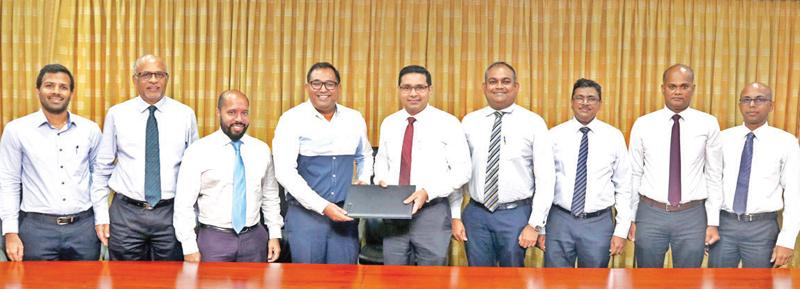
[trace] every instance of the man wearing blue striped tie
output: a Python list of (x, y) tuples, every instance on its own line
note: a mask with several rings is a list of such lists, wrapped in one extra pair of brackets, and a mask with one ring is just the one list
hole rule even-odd
[[(545, 233), (541, 234), (539, 244), (545, 251), (544, 266), (549, 267), (575, 267), (577, 258), (577, 267), (607, 267), (611, 256), (620, 254), (623, 250), (630, 225), (630, 171), (625, 140), (620, 130), (596, 118), (602, 104), (601, 86), (595, 81), (581, 78), (574, 84), (571, 99), (571, 107), (574, 113), (573, 118), (551, 129), (556, 171), (556, 182), (554, 204), (551, 208)], [(612, 207), (616, 208), (616, 226), (611, 211)]]

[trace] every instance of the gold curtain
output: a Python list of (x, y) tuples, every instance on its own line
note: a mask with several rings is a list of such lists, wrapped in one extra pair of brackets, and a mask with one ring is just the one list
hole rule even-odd
[[(133, 60), (146, 52), (164, 57), (170, 73), (168, 94), (196, 109), (201, 135), (212, 133), (218, 126), (214, 113), (216, 96), (223, 90), (237, 87), (251, 97), (251, 134), (270, 143), (278, 117), (284, 111), (306, 100), (302, 88), (307, 67), (318, 61), (330, 61), (342, 71), (342, 103), (361, 111), (367, 120), (370, 139), (377, 144), (381, 119), (400, 108), (396, 87), (397, 71), (407, 64), (421, 64), (432, 70), (434, 83), (431, 104), (459, 116), (486, 105), (480, 87), (485, 66), (496, 60), (506, 60), (516, 67), (522, 88), (517, 103), (542, 115), (551, 127), (570, 118), (569, 97), (572, 83), (579, 77), (593, 78), (603, 85), (604, 102), (599, 118), (621, 129), (627, 135), (636, 117), (664, 106), (659, 89), (663, 69), (674, 63), (685, 63), (695, 68), (697, 88), (693, 106), (718, 117), (722, 129), (742, 123), (735, 101), (743, 85), (754, 80), (769, 84), (775, 92), (775, 109), (769, 119), (770, 124), (795, 134), (799, 133), (800, 57), (800, 1), (641, 0), (637, 1), (609, 0), (532, 1), (420, 0), (388, 1), (373, 0), (263, 1), (224, 0), (210, 1), (150, 0), (111, 1), (73, 0), (0, 0), (0, 98), (0, 125), (39, 109), (34, 90), (37, 71), (46, 63), (63, 63), (75, 73), (77, 86), (70, 110), (102, 124), (105, 112), (110, 106), (136, 95), (131, 82)], [(626, 254), (613, 260), (613, 267), (632, 267), (632, 246), (628, 246)], [(465, 265), (464, 249), (454, 242), (452, 258), (455, 265)], [(538, 250), (529, 250), (528, 266), (541, 266), (541, 255)]]

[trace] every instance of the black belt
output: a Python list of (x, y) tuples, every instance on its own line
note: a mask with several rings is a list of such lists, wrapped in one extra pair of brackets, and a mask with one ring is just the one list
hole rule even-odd
[[(234, 234), (236, 234), (235, 230), (231, 228), (226, 228), (210, 225), (200, 223), (199, 226), (202, 228), (210, 229), (223, 232)], [(257, 224), (252, 226), (246, 227), (243, 228), (238, 235), (241, 235), (251, 231), (255, 230), (259, 224)]]
[(48, 214), (32, 212), (24, 212), (26, 218), (31, 218), (50, 223), (54, 223), (58, 225), (68, 225), (74, 223), (83, 218), (87, 218), (93, 216), (93, 211), (91, 208), (87, 210), (76, 214), (64, 215), (60, 215)]
[(570, 210), (568, 210), (560, 206), (556, 205), (554, 205), (554, 207), (570, 215), (575, 218), (580, 219), (587, 219), (596, 217), (602, 215), (611, 210), (611, 206), (604, 209), (589, 213), (581, 213), (577, 215), (573, 215)]
[(678, 212), (690, 209), (704, 204), (705, 199), (689, 201), (690, 202), (674, 205), (669, 204), (665, 203), (662, 203), (647, 197), (643, 195), (640, 195), (640, 202), (648, 205), (654, 208), (662, 210), (666, 212)]
[(732, 213), (724, 210), (720, 210), (720, 215), (727, 217), (733, 218), (740, 222), (752, 222), (756, 221), (765, 220), (777, 219), (777, 212), (770, 212), (750, 214), (738, 214)]
[[(495, 211), (504, 210), (508, 210), (513, 209), (519, 207), (523, 205), (529, 205), (533, 202), (531, 198), (527, 198), (525, 199), (519, 200), (500, 204), (496, 207)], [(487, 210), (490, 210), (483, 204), (478, 202), (473, 199), (469, 201), (476, 205)]]
[(163, 199), (158, 202), (155, 206), (151, 206), (148, 202), (144, 201), (141, 201), (130, 198), (122, 194), (117, 193), (116, 195), (123, 201), (130, 204), (143, 208), (147, 210), (152, 210), (156, 208), (165, 206), (170, 205), (174, 202), (174, 198), (172, 199)]

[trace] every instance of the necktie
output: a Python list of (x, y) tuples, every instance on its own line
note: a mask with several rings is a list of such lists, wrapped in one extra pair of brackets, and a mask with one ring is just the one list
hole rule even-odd
[(492, 212), (498, 207), (498, 177), (500, 153), (500, 146), (501, 132), (503, 112), (497, 111), (494, 113), (495, 119), (492, 129), (489, 145), (489, 151), (486, 169), (487, 167), (486, 176), (484, 206)]
[(146, 126), (145, 151), (145, 199), (147, 203), (154, 207), (161, 199), (160, 157), (159, 146), (159, 135), (157, 121), (154, 115), (157, 108), (152, 105), (148, 107), (149, 115)]
[(414, 125), (413, 125), (416, 120), (414, 117), (408, 117), (407, 119), (408, 123), (406, 127), (403, 142), (401, 154), (400, 174), (399, 179), (399, 185), (410, 185), (410, 173), (412, 158), (413, 137), (414, 133)]
[(232, 225), (237, 234), (244, 228), (246, 215), (246, 198), (245, 193), (246, 189), (245, 169), (241, 155), (240, 148), (242, 142), (238, 140), (231, 143), (235, 151), (235, 158), (234, 160), (235, 164), (233, 182), (232, 209)]
[(587, 170), (586, 166), (588, 155), (588, 137), (587, 133), (591, 130), (587, 127), (581, 127), (580, 130), (582, 136), (579, 150), (578, 159), (576, 170), (576, 175), (571, 210), (571, 214), (577, 216), (584, 212), (587, 175)]
[(678, 114), (672, 115), (673, 123), (671, 135), (670, 152), (669, 179), (669, 183), (668, 200), (671, 205), (678, 205), (681, 200), (681, 163), (680, 140), (680, 126), (679, 121), (681, 117)]
[(747, 134), (747, 138), (742, 151), (736, 188), (734, 197), (733, 208), (734, 212), (740, 215), (746, 213), (746, 208), (748, 195), (749, 183), (753, 150), (753, 144), (754, 134), (751, 132)]

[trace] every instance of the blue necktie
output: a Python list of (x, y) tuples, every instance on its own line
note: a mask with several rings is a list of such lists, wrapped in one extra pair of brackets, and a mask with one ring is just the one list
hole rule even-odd
[(237, 234), (244, 228), (246, 215), (246, 198), (245, 193), (246, 189), (245, 169), (241, 155), (240, 148), (242, 142), (238, 140), (231, 143), (235, 151), (235, 165), (233, 181), (232, 210), (232, 225)]
[(747, 213), (746, 212), (747, 199), (748, 193), (752, 159), (754, 134), (751, 132), (746, 135), (747, 138), (744, 145), (741, 156), (738, 178), (734, 197), (733, 208), (734, 212), (739, 215)]
[(587, 127), (581, 127), (580, 130), (582, 136), (579, 150), (578, 159), (576, 170), (576, 175), (571, 210), (571, 215), (577, 216), (584, 212), (587, 175), (587, 169), (586, 165), (588, 156), (588, 137), (587, 133), (591, 130)]
[(498, 111), (494, 112), (495, 118), (490, 138), (489, 152), (486, 169), (487, 167), (484, 198), (484, 206), (492, 212), (494, 212), (499, 204), (498, 189), (498, 177), (500, 153), (500, 146), (502, 119), (504, 112)]
[(145, 191), (145, 199), (147, 203), (154, 207), (160, 201), (161, 197), (160, 159), (159, 144), (159, 134), (157, 121), (154, 115), (157, 108), (152, 105), (148, 107), (149, 115), (146, 126), (145, 153), (145, 183), (144, 187)]

